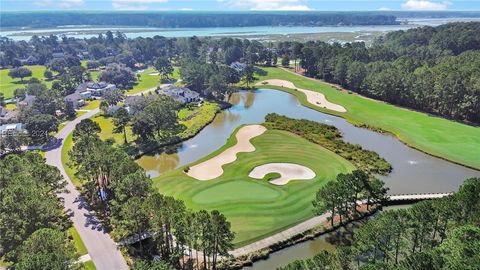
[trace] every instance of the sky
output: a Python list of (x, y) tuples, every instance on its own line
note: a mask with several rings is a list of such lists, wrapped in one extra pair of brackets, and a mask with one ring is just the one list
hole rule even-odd
[(44, 10), (102, 10), (106, 11), (125, 10), (197, 10), (222, 11), (235, 10), (298, 10), (329, 11), (342, 11), (403, 10), (407, 11), (424, 10), (445, 11), (462, 10), (466, 11), (473, 10), (480, 11), (480, 0), (0, 0), (0, 11), (21, 11)]

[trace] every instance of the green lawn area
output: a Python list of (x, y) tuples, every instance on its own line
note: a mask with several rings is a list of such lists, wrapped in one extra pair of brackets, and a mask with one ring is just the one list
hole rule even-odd
[(219, 110), (220, 112), (220, 106), (216, 103), (205, 101), (201, 107), (187, 108), (181, 109), (178, 114), (179, 119), (181, 124), (185, 125), (187, 128), (180, 136), (187, 138), (192, 136), (214, 119), (214, 117)]
[(75, 176), (76, 170), (75, 168), (71, 168), (68, 164), (70, 163), (70, 157), (68, 153), (71, 149), (73, 146), (73, 133), (70, 133), (65, 139), (64, 144), (61, 151), (61, 156), (62, 164), (66, 172), (73, 184), (77, 187), (81, 187), (81, 181)]
[[(3, 93), (6, 99), (14, 97), (14, 90), (18, 88), (22, 88), (26, 85), (22, 83), (20, 79), (13, 79), (8, 76), (9, 69), (2, 69), (0, 72), (0, 93)], [(52, 81), (45, 81), (43, 75), (46, 68), (45, 66), (35, 65), (33, 66), (24, 66), (32, 71), (32, 76), (24, 78), (24, 82), (25, 81), (33, 77), (42, 80), (46, 83), (48, 87), (51, 87)]]
[(87, 101), (87, 104), (79, 109), (83, 110), (92, 110), (98, 108), (99, 108), (101, 101), (102, 100), (90, 100), (92, 101)]
[[(92, 120), (98, 123), (101, 129), (101, 133), (99, 135), (102, 140), (104, 140), (112, 138), (114, 139), (116, 144), (123, 144), (124, 142), (124, 137), (123, 133), (114, 133), (113, 131), (114, 129), (113, 118), (109, 117), (104, 117), (101, 113), (97, 114), (91, 118)], [(132, 132), (130, 127), (127, 127), (127, 139), (130, 143), (134, 138), (134, 134)]]
[[(144, 70), (139, 74), (141, 75), (139, 79), (137, 84), (130, 90), (126, 92), (127, 95), (131, 95), (134, 94), (153, 88), (160, 85), (160, 75), (149, 75), (152, 74), (158, 73), (157, 72), (154, 67), (148, 67), (148, 68)], [(171, 77), (178, 80), (180, 76), (179, 74), (179, 70), (176, 66), (173, 73)]]
[(82, 269), (85, 270), (96, 270), (96, 268), (93, 262), (94, 261), (86, 261), (88, 262), (84, 262), (82, 265)]
[(78, 232), (75, 227), (72, 227), (68, 229), (68, 234), (73, 238), (74, 244), (76, 248), (78, 254), (81, 256), (88, 254), (88, 252)]
[(430, 154), (439, 157), (474, 168), (480, 169), (480, 127), (475, 127), (422, 113), (402, 108), (356, 95), (337, 90), (326, 83), (311, 80), (302, 76), (293, 74), (279, 68), (262, 68), (267, 74), (263, 76), (258, 76), (258, 81), (269, 79), (281, 79), (293, 82), (297, 87), (322, 92), (329, 101), (342, 105), (347, 109), (347, 113), (340, 113), (319, 108), (307, 102), (304, 94), (287, 88), (266, 86), (261, 88), (273, 88), (285, 91), (296, 95), (304, 106), (320, 111), (344, 117), (350, 122), (359, 125), (364, 124), (387, 131), (395, 135), (402, 141), (408, 145)]
[[(276, 130), (268, 130), (263, 134), (251, 140), (252, 144), (256, 147), (256, 152), (244, 153), (239, 153), (235, 162), (223, 166), (224, 174), (217, 179), (206, 181), (200, 181), (186, 175), (183, 171), (186, 166), (166, 173), (159, 177), (153, 179), (154, 185), (161, 193), (175, 197), (184, 201), (188, 207), (196, 210), (203, 209), (211, 210), (216, 209), (223, 213), (232, 224), (232, 230), (237, 234), (234, 242), (236, 246), (242, 246), (273, 234), (299, 223), (313, 216), (313, 208), (311, 203), (317, 190), (327, 182), (335, 178), (338, 173), (350, 171), (354, 169), (353, 165), (346, 160), (320, 146), (288, 132)], [(303, 165), (315, 171), (316, 177), (309, 181), (295, 181), (283, 186), (276, 186), (266, 181), (249, 178), (248, 174), (253, 168), (271, 162), (288, 162)], [(216, 155), (236, 143), (235, 132), (228, 140), (227, 144), (206, 157), (196, 162), (200, 162)]]
[(17, 108), (16, 104), (12, 103), (8, 103), (10, 104), (6, 104), (5, 107), (5, 108), (9, 110), (13, 110)]

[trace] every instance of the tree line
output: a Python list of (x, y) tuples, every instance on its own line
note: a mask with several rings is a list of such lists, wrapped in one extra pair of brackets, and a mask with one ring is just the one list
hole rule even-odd
[[(229, 256), (227, 252), (233, 248), (234, 233), (231, 231), (230, 224), (222, 214), (215, 210), (208, 212), (204, 210), (196, 212), (187, 208), (183, 201), (162, 195), (153, 189), (151, 180), (139, 166), (122, 150), (114, 146), (108, 141), (102, 141), (98, 135), (101, 130), (97, 123), (89, 119), (85, 119), (78, 124), (73, 133), (73, 147), (69, 154), (72, 163), (77, 169), (76, 175), (82, 182), (82, 191), (92, 207), (97, 210), (104, 225), (112, 229), (112, 235), (115, 239), (125, 242), (131, 255), (140, 259), (150, 259), (155, 255), (159, 255), (163, 261), (176, 269), (193, 269), (195, 260), (197, 269), (216, 269), (220, 256)], [(139, 263), (140, 267), (146, 265)], [(198, 263), (203, 261), (203, 266)]]
[(383, 14), (367, 13), (362, 14), (350, 12), (286, 12), (264, 13), (253, 13), (223, 12), (219, 13), (189, 12), (179, 12), (175, 13), (159, 12), (126, 13), (112, 12), (93, 13), (77, 12), (63, 12), (54, 14), (46, 12), (37, 12), (33, 13), (4, 13), (0, 19), (0, 23), (5, 27), (21, 27), (28, 26), (37, 28), (70, 25), (103, 25), (110, 26), (114, 25), (125, 26), (140, 26), (169, 28), (192, 27), (231, 27), (264, 26), (298, 25), (307, 26), (337, 25), (341, 24), (346, 25), (393, 25), (398, 24), (395, 16)]
[(19, 270), (50, 269), (75, 269), (79, 265), (75, 262), (78, 258), (73, 242), (67, 236), (66, 230), (72, 225), (63, 209), (63, 205), (57, 197), (55, 193), (63, 190), (66, 183), (58, 170), (54, 167), (45, 164), (45, 160), (37, 153), (27, 152), (20, 155), (10, 154), (0, 160), (0, 258), (7, 263), (9, 268)]
[(368, 212), (370, 205), (384, 203), (387, 196), (388, 188), (384, 188), (384, 182), (376, 178), (371, 176), (360, 170), (356, 170), (346, 174), (342, 173), (336, 176), (336, 181), (330, 181), (316, 193), (316, 197), (312, 202), (316, 214), (320, 215), (326, 212), (330, 212), (330, 223), (332, 227), (335, 225), (335, 220), (337, 217), (340, 225), (345, 221), (349, 221), (353, 218), (356, 218), (361, 212), (366, 210), (359, 209), (359, 206), (366, 205)]
[(351, 244), (339, 246), (335, 252), (322, 252), (310, 259), (297, 261), (279, 269), (283, 270), (320, 269), (339, 269), (385, 270), (430, 269), (434, 270), (449, 269), (478, 269), (480, 258), (480, 178), (470, 178), (465, 181), (458, 191), (449, 197), (416, 203), (410, 208), (383, 211), (355, 232)]
[[(405, 31), (397, 31), (391, 32), (375, 41), (372, 47), (366, 47), (364, 43), (330, 44), (322, 42), (289, 43), (278, 43), (279, 55), (291, 59), (295, 59), (295, 68), (302, 68), (306, 76), (319, 78), (339, 85), (357, 93), (399, 105), (461, 121), (480, 123), (480, 94), (478, 68), (480, 61), (480, 23), (476, 22), (468, 23), (452, 23), (435, 27), (426, 27), (416, 28)], [(286, 61), (284, 65), (289, 66)]]

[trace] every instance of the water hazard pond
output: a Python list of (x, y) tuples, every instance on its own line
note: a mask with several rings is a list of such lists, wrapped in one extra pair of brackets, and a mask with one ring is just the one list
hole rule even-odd
[(307, 119), (336, 126), (342, 133), (344, 140), (361, 146), (366, 149), (372, 150), (378, 153), (393, 165), (393, 171), (390, 175), (380, 177), (390, 189), (389, 193), (394, 194), (428, 192), (447, 192), (456, 190), (466, 178), (480, 176), (480, 172), (430, 156), (407, 146), (394, 137), (354, 126), (342, 118), (322, 113), (302, 106), (295, 96), (280, 91), (265, 89), (260, 89), (255, 91), (241, 91), (232, 95), (231, 99), (232, 107), (218, 114), (213, 122), (202, 130), (198, 135), (166, 153), (144, 156), (137, 161), (147, 172), (152, 177), (156, 177), (162, 173), (193, 162), (221, 147), (227, 140), (233, 131), (240, 125), (245, 124), (262, 123), (266, 114), (274, 112), (293, 118)]

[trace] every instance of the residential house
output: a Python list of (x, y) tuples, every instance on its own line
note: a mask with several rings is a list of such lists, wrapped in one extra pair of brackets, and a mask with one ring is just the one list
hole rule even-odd
[(6, 136), (16, 134), (24, 131), (24, 128), (22, 123), (11, 123), (13, 124), (8, 124), (0, 125), (0, 136)]
[(52, 52), (52, 57), (55, 59), (61, 59), (65, 58), (65, 56), (64, 52), (54, 52), (53, 54)]
[(243, 63), (237, 61), (232, 63), (231, 63), (230, 67), (234, 69), (241, 74), (242, 74), (246, 66), (246, 65), (247, 64)]
[(202, 99), (198, 93), (187, 88), (183, 87), (178, 87), (171, 85), (159, 91), (159, 94), (163, 94), (171, 97), (178, 102), (182, 103), (183, 104), (191, 102), (197, 102), (202, 100)]
[(64, 100), (65, 100), (66, 103), (71, 103), (74, 109), (77, 109), (85, 105), (85, 99), (82, 95), (81, 93), (76, 91), (76, 92), (66, 96)]
[(21, 65), (36, 65), (38, 63), (38, 59), (33, 56), (29, 55), (31, 56), (28, 56), (28, 57), (24, 59), (20, 59), (19, 62), (20, 60)]
[(3, 107), (0, 107), (0, 123), (5, 123), (10, 122), (15, 119), (16, 119), (18, 115), (18, 111), (16, 110), (9, 110)]
[(33, 105), (34, 101), (36, 100), (36, 96), (27, 94), (23, 100), (17, 102), (17, 108), (20, 110), (22, 110), (29, 106)]
[(97, 82), (99, 83), (93, 82), (89, 82), (91, 83), (87, 83), (86, 88), (87, 91), (90, 91), (92, 96), (96, 96), (98, 97), (103, 96), (104, 93), (108, 91), (111, 91), (116, 89), (116, 86), (113, 84), (109, 84), (105, 82)]

